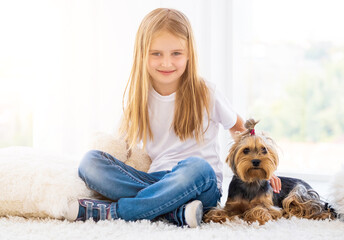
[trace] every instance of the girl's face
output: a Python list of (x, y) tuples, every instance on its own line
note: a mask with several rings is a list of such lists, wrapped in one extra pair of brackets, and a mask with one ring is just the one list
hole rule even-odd
[(188, 59), (187, 41), (170, 33), (166, 31), (163, 31), (153, 38), (149, 51), (148, 64), (148, 71), (152, 79), (152, 84), (154, 88), (159, 94), (164, 95), (169, 95), (177, 90), (180, 79), (186, 68)]

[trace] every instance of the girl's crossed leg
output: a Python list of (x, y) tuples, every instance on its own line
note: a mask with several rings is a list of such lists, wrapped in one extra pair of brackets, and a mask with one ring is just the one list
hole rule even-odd
[[(109, 154), (95, 150), (87, 152), (80, 165), (79, 170), (79, 175), (85, 182), (88, 187), (114, 202), (108, 203), (108, 218), (116, 219), (120, 218), (128, 221), (142, 219), (147, 219), (152, 220), (162, 215), (180, 225), (185, 225), (185, 204), (193, 200), (199, 200), (203, 205), (203, 209), (206, 211), (212, 207), (215, 207), (220, 199), (221, 194), (217, 187), (217, 183), (216, 176), (210, 164), (201, 158), (191, 157), (179, 162), (171, 171), (165, 171), (150, 173), (141, 172), (129, 166), (118, 160)], [(102, 201), (96, 201), (96, 204)]]

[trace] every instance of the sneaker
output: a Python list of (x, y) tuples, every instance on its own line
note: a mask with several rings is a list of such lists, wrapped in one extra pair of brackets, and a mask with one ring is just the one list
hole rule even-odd
[(100, 200), (90, 199), (78, 199), (78, 201), (76, 201), (69, 203), (69, 206), (68, 211), (65, 215), (65, 219), (69, 220), (70, 221), (85, 221), (92, 218), (95, 222), (108, 219), (110, 212), (110, 207), (112, 203), (113, 202)]
[(171, 212), (163, 215), (158, 218), (158, 219), (162, 220), (166, 220), (179, 226), (187, 226), (191, 228), (196, 228), (194, 227), (200, 226), (202, 220), (203, 214), (203, 207), (202, 202), (198, 200), (193, 201), (183, 205)]
[(200, 226), (202, 220), (203, 214), (203, 206), (202, 202), (198, 200), (195, 200), (185, 205), (184, 214), (184, 218), (185, 222), (190, 228), (194, 228), (198, 226)]

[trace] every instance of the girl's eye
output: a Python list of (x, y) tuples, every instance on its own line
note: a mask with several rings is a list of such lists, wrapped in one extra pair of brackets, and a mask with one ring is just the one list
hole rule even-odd
[(261, 147), (263, 148), (261, 149), (263, 154), (267, 154), (267, 149), (265, 147)]
[(249, 148), (245, 148), (243, 151), (244, 154), (248, 154), (250, 151), (250, 149)]
[(178, 56), (182, 54), (179, 52), (174, 52), (173, 54), (174, 56)]
[(155, 56), (159, 56), (162, 55), (158, 52), (153, 52), (152, 55)]

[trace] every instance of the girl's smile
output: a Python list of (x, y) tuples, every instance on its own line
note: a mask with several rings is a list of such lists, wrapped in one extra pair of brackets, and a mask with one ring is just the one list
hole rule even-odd
[(180, 78), (184, 72), (186, 68), (188, 60), (187, 41), (182, 38), (176, 36), (166, 31), (162, 31), (153, 38), (150, 48), (149, 52), (148, 63), (148, 71), (151, 77), (152, 85), (157, 92), (162, 95), (169, 95), (177, 90), (179, 84)]
[(169, 71), (157, 70), (158, 72), (164, 75), (169, 75), (175, 72), (176, 70)]

